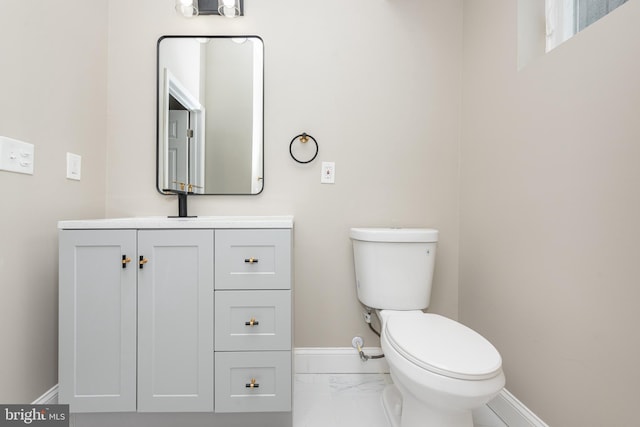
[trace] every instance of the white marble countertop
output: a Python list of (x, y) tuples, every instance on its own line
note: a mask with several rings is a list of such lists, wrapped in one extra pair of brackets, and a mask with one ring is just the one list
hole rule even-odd
[(289, 229), (293, 228), (293, 216), (203, 216), (188, 218), (164, 217), (143, 217), (121, 218), (78, 220), (67, 220), (58, 222), (58, 229), (199, 229), (210, 228), (221, 229), (244, 228), (280, 228)]

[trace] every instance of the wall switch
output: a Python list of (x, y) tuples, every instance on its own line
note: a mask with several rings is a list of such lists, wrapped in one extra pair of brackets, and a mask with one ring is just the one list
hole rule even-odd
[(81, 177), (81, 156), (76, 154), (71, 153), (67, 153), (67, 173), (66, 177), (69, 179), (76, 180), (80, 181)]
[(335, 162), (322, 162), (322, 168), (321, 183), (326, 184), (335, 184)]
[(34, 145), (29, 143), (1, 136), (0, 137), (0, 170), (33, 175), (34, 169)]

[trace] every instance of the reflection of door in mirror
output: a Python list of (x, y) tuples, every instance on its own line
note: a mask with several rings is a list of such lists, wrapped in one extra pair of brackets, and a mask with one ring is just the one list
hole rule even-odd
[[(168, 179), (169, 189), (180, 190), (179, 183), (187, 183), (188, 179), (187, 175), (188, 171), (189, 119), (189, 112), (177, 102), (173, 105), (170, 101), (169, 116), (168, 141), (168, 162), (167, 169), (169, 174)], [(175, 99), (171, 97), (172, 101)]]
[(162, 190), (181, 190), (196, 193), (202, 193), (204, 186), (204, 157), (205, 153), (204, 142), (205, 138), (204, 109), (189, 91), (169, 70), (165, 69), (164, 95), (160, 101), (163, 114), (159, 127), (159, 141), (158, 166), (162, 165), (164, 173), (158, 175), (158, 187)]
[(200, 160), (203, 156), (203, 138), (199, 137), (195, 129), (202, 125), (197, 122), (199, 115), (198, 111), (191, 111), (170, 94), (169, 99), (168, 124), (167, 134), (168, 144), (167, 172), (169, 189), (185, 191), (196, 193), (202, 193), (204, 178), (204, 169)]
[[(238, 37), (217, 36), (211, 37), (179, 36), (164, 36), (158, 43), (158, 154), (157, 184), (160, 191), (167, 189), (180, 189), (179, 183), (184, 183), (188, 191), (201, 194), (259, 194), (263, 187), (263, 42), (256, 36)], [(174, 126), (173, 108), (168, 104), (174, 100), (182, 106), (176, 109), (185, 111), (188, 129), (186, 143), (171, 140), (170, 136)]]

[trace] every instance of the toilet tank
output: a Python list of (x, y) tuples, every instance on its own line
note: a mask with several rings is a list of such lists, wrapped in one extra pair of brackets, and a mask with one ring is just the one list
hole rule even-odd
[(378, 309), (401, 310), (410, 310), (423, 309), (429, 307), (438, 233), (436, 229), (398, 228), (351, 228), (350, 235), (353, 245), (357, 295), (359, 299), (365, 306)]

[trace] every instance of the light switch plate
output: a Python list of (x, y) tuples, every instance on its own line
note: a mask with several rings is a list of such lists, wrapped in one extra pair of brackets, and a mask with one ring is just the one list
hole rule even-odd
[(326, 184), (335, 184), (335, 162), (322, 162), (322, 168), (321, 183)]
[(76, 180), (80, 181), (81, 177), (81, 156), (76, 154), (71, 153), (67, 153), (67, 173), (66, 177), (69, 179)]
[(0, 136), (0, 170), (25, 174), (33, 175), (34, 171), (34, 145), (32, 144), (6, 137)]

